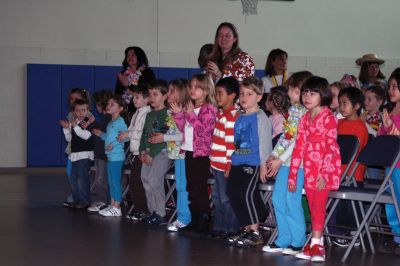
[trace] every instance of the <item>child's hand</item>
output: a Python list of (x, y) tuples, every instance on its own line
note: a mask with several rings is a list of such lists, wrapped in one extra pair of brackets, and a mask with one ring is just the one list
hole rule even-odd
[(295, 192), (296, 190), (296, 184), (288, 183), (288, 191), (291, 192)]
[(209, 61), (207, 65), (207, 71), (215, 76), (215, 77), (220, 78), (222, 77), (222, 74), (219, 68), (214, 62), (210, 61)]
[(266, 183), (267, 179), (267, 175), (266, 175), (267, 173), (266, 164), (261, 164), (260, 169), (260, 181), (261, 179), (262, 183)]
[(385, 128), (387, 129), (391, 127), (393, 123), (392, 119), (391, 119), (387, 110), (388, 109), (384, 109), (382, 113), (382, 121)]
[(153, 158), (149, 155), (148, 154), (144, 157), (146, 157), (145, 160), (147, 165), (151, 165), (152, 163)]
[(194, 110), (194, 106), (192, 102), (193, 101), (188, 101), (188, 102), (185, 107), (186, 112), (189, 113), (193, 112)]
[(155, 144), (164, 142), (164, 138), (162, 133), (153, 133), (152, 135), (151, 133), (151, 137), (148, 140), (149, 143)]
[(271, 155), (271, 157), (270, 155), (266, 162), (267, 164), (268, 166), (268, 164), (271, 160), (275, 159), (275, 156)]
[(227, 178), (229, 177), (230, 172), (230, 168), (226, 169), (225, 169), (224, 173), (224, 177)]
[(326, 180), (320, 176), (318, 176), (317, 179), (316, 186), (318, 191), (325, 189), (326, 185)]
[(170, 104), (170, 108), (171, 112), (175, 114), (181, 112), (182, 110), (183, 109), (181, 104), (176, 104), (178, 103), (174, 102)]
[(94, 135), (99, 136), (103, 133), (101, 130), (97, 129), (93, 129), (92, 132)]
[(105, 149), (107, 151), (111, 151), (113, 149), (113, 145), (111, 144), (110, 144), (106, 146)]
[(86, 129), (90, 124), (90, 123), (85, 121), (81, 121), (79, 125), (80, 125), (82, 129)]
[(129, 82), (127, 76), (124, 74), (118, 73), (118, 78), (122, 85), (126, 87), (130, 86), (129, 85)]
[(277, 173), (283, 162), (282, 160), (278, 158), (274, 158), (274, 159), (268, 162), (267, 161), (267, 166), (268, 170), (267, 173), (267, 177), (274, 177)]
[(118, 141), (121, 142), (127, 138), (129, 138), (129, 134), (126, 130), (125, 132), (120, 132), (117, 138)]
[(64, 120), (60, 120), (59, 123), (64, 129), (68, 129), (69, 128), (69, 124), (68, 121)]

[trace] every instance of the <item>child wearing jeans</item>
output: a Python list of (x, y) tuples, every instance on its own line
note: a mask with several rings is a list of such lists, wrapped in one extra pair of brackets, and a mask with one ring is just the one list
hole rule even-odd
[(297, 189), (297, 177), (300, 166), (303, 162), (304, 172), (304, 186), (311, 216), (312, 230), (312, 235), (311, 244), (304, 247), (303, 252), (296, 254), (296, 258), (306, 259), (315, 262), (325, 261), (325, 253), (322, 235), (325, 223), (326, 205), (330, 190), (337, 190), (340, 184), (341, 166), (341, 161), (339, 147), (336, 141), (337, 135), (337, 121), (333, 113), (329, 108), (332, 98), (332, 94), (329, 88), (329, 84), (325, 78), (313, 76), (304, 83), (301, 89), (301, 103), (305, 106), (308, 111), (300, 120), (288, 178), (288, 190), (294, 193)]
[(234, 211), (243, 230), (238, 234), (228, 238), (228, 242), (242, 246), (255, 246), (263, 244), (263, 239), (259, 230), (259, 223), (267, 217), (268, 212), (262, 200), (258, 189), (259, 179), (264, 183), (266, 180), (266, 161), (272, 150), (271, 133), (271, 124), (264, 112), (259, 109), (258, 103), (261, 99), (263, 94), (263, 85), (262, 81), (255, 77), (249, 77), (244, 79), (240, 86), (239, 104), (245, 112), (238, 117), (234, 126), (234, 138), (235, 150), (231, 156), (232, 164), (228, 180), (227, 189), (227, 193)]
[(123, 119), (120, 115), (124, 108), (124, 103), (122, 97), (117, 95), (115, 95), (109, 99), (106, 109), (107, 113), (111, 115), (111, 120), (107, 126), (106, 133), (94, 128), (93, 133), (101, 137), (101, 139), (105, 141), (105, 149), (108, 161), (107, 163), (108, 181), (111, 199), (111, 203), (108, 207), (99, 211), (100, 216), (118, 217), (122, 215), (120, 206), (122, 195), (121, 180), (122, 168), (125, 160), (124, 143), (117, 140), (118, 134), (128, 129)]
[(85, 120), (89, 112), (89, 105), (87, 101), (79, 99), (72, 102), (72, 108), (74, 117), (70, 123), (66, 121), (60, 121), (60, 123), (63, 127), (63, 130), (66, 140), (71, 143), (71, 150), (70, 159), (72, 163), (71, 172), (69, 177), (69, 181), (71, 188), (73, 202), (70, 206), (77, 208), (88, 208), (90, 201), (90, 177), (89, 179), (90, 162), (94, 159), (93, 144), (93, 137), (90, 131), (85, 128)]
[(234, 77), (228, 77), (219, 80), (216, 86), (216, 97), (217, 103), (220, 109), (217, 115), (216, 123), (212, 139), (210, 161), (212, 171), (215, 181), (212, 191), (212, 198), (215, 208), (213, 227), (213, 235), (222, 238), (228, 237), (239, 230), (239, 224), (226, 193), (227, 182), (231, 166), (231, 156), (235, 149), (234, 142), (234, 125), (239, 113), (234, 104), (239, 92), (239, 83)]
[(289, 79), (287, 83), (288, 87), (288, 94), (292, 105), (289, 109), (289, 115), (283, 123), (284, 130), (267, 162), (267, 176), (272, 177), (276, 175), (274, 188), (272, 198), (278, 229), (278, 235), (273, 244), (262, 247), (264, 252), (275, 253), (281, 252), (286, 255), (294, 255), (300, 252), (306, 240), (306, 228), (303, 208), (302, 207), (302, 192), (304, 181), (304, 172), (301, 164), (297, 176), (296, 190), (293, 192), (288, 192), (288, 179), (292, 153), (294, 148), (298, 125), (301, 118), (307, 110), (300, 102), (302, 84), (313, 75), (309, 71), (295, 72)]
[(152, 108), (152, 111), (147, 114), (142, 135), (141, 138), (139, 150), (142, 163), (141, 176), (146, 197), (148, 210), (152, 214), (142, 220), (149, 225), (160, 225), (164, 223), (166, 214), (165, 205), (165, 199), (164, 176), (168, 169), (170, 164), (166, 148), (166, 144), (164, 142), (158, 143), (152, 143), (150, 140), (153, 134), (167, 132), (166, 125), (167, 109), (165, 105), (168, 90), (166, 81), (158, 80), (149, 87), (149, 101)]
[[(91, 213), (97, 213), (106, 206), (107, 206), (110, 200), (109, 193), (107, 175), (107, 157), (105, 153), (104, 142), (100, 137), (94, 136), (94, 155), (95, 177), (93, 183), (91, 187), (91, 192), (94, 194), (92, 198), (92, 204), (87, 210)], [(110, 115), (106, 113), (106, 109), (108, 101), (112, 96), (112, 92), (103, 90), (93, 94), (93, 98), (95, 102), (97, 111), (101, 117), (93, 123), (93, 127), (101, 130), (102, 131), (106, 131), (106, 128), (111, 119)]]

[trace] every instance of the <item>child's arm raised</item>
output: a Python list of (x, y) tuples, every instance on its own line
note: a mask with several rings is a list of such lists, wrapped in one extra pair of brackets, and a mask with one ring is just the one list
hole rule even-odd
[(185, 117), (188, 122), (197, 132), (198, 136), (210, 137), (207, 135), (212, 134), (214, 127), (215, 129), (216, 115), (217, 111), (216, 107), (210, 104), (201, 107), (198, 117), (194, 112), (195, 111), (187, 112), (185, 113)]
[(73, 128), (73, 129), (79, 138), (80, 137), (82, 139), (86, 140), (90, 138), (92, 135), (92, 134), (89, 130), (83, 129), (78, 125), (75, 125)]

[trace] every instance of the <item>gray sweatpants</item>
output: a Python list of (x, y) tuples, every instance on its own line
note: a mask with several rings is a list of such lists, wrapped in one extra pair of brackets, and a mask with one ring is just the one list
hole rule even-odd
[(165, 196), (164, 177), (170, 166), (170, 160), (168, 159), (167, 152), (164, 150), (157, 155), (153, 158), (151, 165), (142, 164), (141, 177), (146, 196), (147, 201), (148, 209), (150, 213), (154, 212), (162, 217), (166, 215), (165, 204)]
[(105, 160), (100, 159), (96, 159), (94, 160), (95, 168), (95, 177), (91, 186), (92, 202), (102, 202), (107, 204), (110, 202), (110, 198), (108, 185), (107, 172), (107, 161)]

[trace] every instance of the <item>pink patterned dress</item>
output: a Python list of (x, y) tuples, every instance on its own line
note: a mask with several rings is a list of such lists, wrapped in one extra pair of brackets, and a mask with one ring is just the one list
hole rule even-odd
[(316, 185), (317, 177), (320, 176), (325, 179), (326, 183), (325, 189), (330, 190), (337, 190), (340, 184), (341, 166), (341, 160), (339, 148), (337, 141), (337, 121), (333, 113), (326, 106), (312, 121), (310, 112), (307, 112), (301, 119), (298, 128), (298, 134), (296, 140), (294, 151), (293, 151), (288, 183), (295, 185), (298, 170), (303, 160), (304, 174), (305, 178), (304, 187), (310, 189), (316, 189)]

